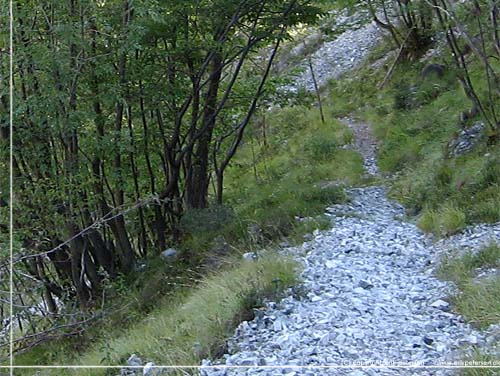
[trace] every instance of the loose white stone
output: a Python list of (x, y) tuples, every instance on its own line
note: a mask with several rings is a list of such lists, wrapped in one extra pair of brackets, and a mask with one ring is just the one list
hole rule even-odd
[(443, 310), (449, 308), (449, 303), (440, 299), (432, 303), (431, 306), (432, 307)]

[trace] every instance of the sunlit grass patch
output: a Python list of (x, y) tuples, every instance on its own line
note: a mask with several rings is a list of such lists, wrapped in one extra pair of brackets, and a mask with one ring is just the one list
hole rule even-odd
[[(295, 283), (297, 264), (288, 259), (269, 254), (255, 261), (244, 261), (232, 269), (217, 273), (207, 278), (195, 289), (191, 292), (178, 296), (176, 300), (169, 299), (165, 301), (149, 315), (124, 333), (112, 333), (97, 342), (83, 355), (75, 359), (76, 364), (126, 364), (126, 359), (134, 352), (144, 361), (153, 361), (157, 364), (166, 365), (198, 365), (203, 358), (216, 356), (225, 347), (225, 339), (231, 335), (234, 329), (241, 321), (252, 317), (252, 309), (261, 306), (265, 297), (275, 297), (285, 289)], [(81, 370), (75, 374), (84, 375), (104, 375), (106, 371), (96, 370)]]
[(445, 259), (439, 269), (438, 274), (441, 278), (453, 281), (459, 288), (460, 292), (452, 298), (456, 310), (465, 317), (469, 321), (480, 327), (485, 327), (491, 324), (500, 322), (500, 275), (494, 273), (492, 276), (479, 279), (474, 278), (478, 271), (486, 269), (497, 268), (500, 266), (500, 247), (495, 242), (483, 248), (477, 252), (468, 252), (459, 257)]

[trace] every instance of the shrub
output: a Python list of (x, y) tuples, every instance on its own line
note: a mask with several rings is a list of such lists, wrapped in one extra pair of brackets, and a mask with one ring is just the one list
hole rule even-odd
[(418, 227), (424, 231), (433, 233), (437, 235), (446, 236), (452, 235), (462, 229), (466, 224), (466, 218), (464, 212), (460, 209), (451, 205), (447, 205), (436, 211), (427, 209), (422, 214), (418, 222)]
[(487, 278), (476, 282), (471, 280), (461, 286), (462, 293), (454, 297), (453, 302), (457, 310), (469, 320), (473, 322), (480, 328), (484, 328), (492, 324), (500, 322), (500, 276), (496, 276), (492, 278)]
[(479, 199), (477, 203), (472, 207), (469, 215), (471, 222), (479, 222), (494, 223), (500, 221), (500, 194), (496, 197), (487, 198), (483, 199)]
[(328, 137), (321, 133), (314, 133), (306, 142), (304, 146), (305, 152), (315, 161), (323, 161), (329, 158), (331, 158), (336, 149), (337, 145), (336, 140), (332, 137)]
[(488, 246), (480, 250), (475, 257), (473, 263), (472, 261), (472, 266), (476, 268), (483, 267), (497, 267), (500, 260), (500, 247), (497, 243), (493, 243)]

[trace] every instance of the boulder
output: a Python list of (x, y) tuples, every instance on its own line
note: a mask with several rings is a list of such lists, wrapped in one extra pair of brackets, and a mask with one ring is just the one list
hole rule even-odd
[(421, 74), (421, 78), (424, 79), (431, 76), (443, 77), (446, 69), (446, 66), (441, 64), (428, 64), (422, 69)]
[(178, 251), (172, 248), (168, 248), (161, 253), (161, 258), (166, 261), (169, 262), (171, 262), (177, 259), (178, 253)]
[(159, 375), (161, 371), (161, 369), (159, 368), (155, 368), (156, 366), (153, 362), (149, 362), (144, 366), (143, 370), (143, 374), (144, 376), (148, 376)]
[[(133, 376), (140, 375), (142, 369), (138, 368), (122, 368), (120, 371), (120, 375), (118, 376)], [(131, 367), (138, 367), (142, 366), (142, 361), (136, 354), (132, 354), (128, 359), (127, 361), (127, 365)]]
[(242, 255), (243, 259), (247, 260), (248, 261), (252, 261), (257, 259), (258, 257), (256, 253), (254, 252), (247, 252)]
[(472, 150), (479, 142), (483, 140), (484, 136), (485, 124), (480, 121), (469, 127), (462, 129), (458, 135), (448, 143), (448, 157), (457, 157), (462, 155)]
[(133, 354), (128, 358), (127, 363), (130, 366), (141, 366), (142, 364), (142, 360), (135, 354)]

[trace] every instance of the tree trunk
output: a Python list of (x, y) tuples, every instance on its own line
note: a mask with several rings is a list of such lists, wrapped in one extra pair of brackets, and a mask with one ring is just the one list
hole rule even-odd
[(209, 152), (212, 135), (216, 120), (215, 118), (217, 98), (222, 69), (222, 58), (219, 53), (215, 53), (212, 62), (212, 68), (210, 72), (210, 84), (205, 99), (205, 103), (201, 125), (201, 129), (205, 130), (198, 140), (192, 166), (192, 179), (188, 182), (190, 186), (187, 191), (187, 198), (188, 206), (192, 208), (206, 208), (208, 204), (209, 170)]
[(223, 204), (223, 181), (224, 171), (222, 170), (217, 170), (216, 173), (216, 196), (218, 206)]
[(75, 237), (70, 243), (71, 274), (73, 283), (81, 310), (87, 309), (90, 298), (89, 289), (84, 280), (83, 251), (84, 253), (84, 242), (81, 237), (76, 235), (80, 232), (75, 223), (68, 218), (68, 230), (69, 237)]

